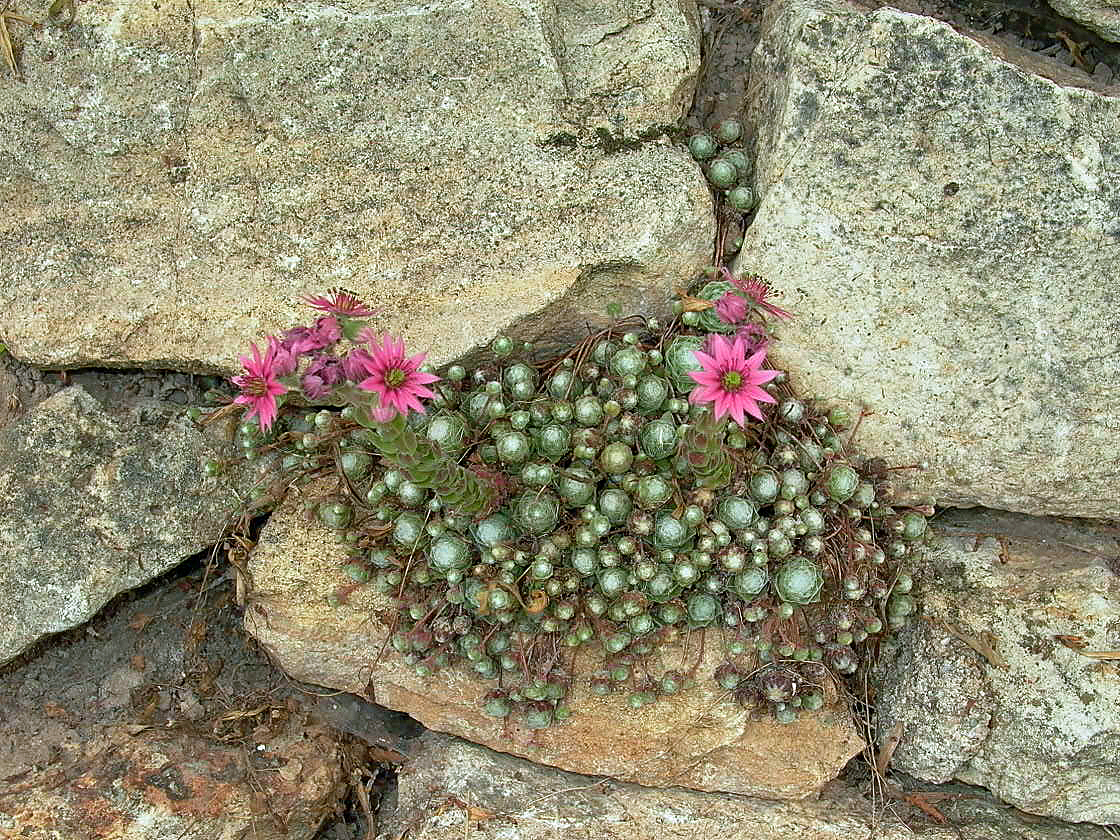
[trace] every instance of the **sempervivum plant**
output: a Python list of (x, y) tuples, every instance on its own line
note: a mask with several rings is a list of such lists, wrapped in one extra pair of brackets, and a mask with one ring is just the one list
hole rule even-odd
[(757, 204), (757, 197), (752, 185), (754, 178), (754, 163), (742, 146), (749, 141), (744, 136), (742, 123), (734, 119), (724, 119), (714, 125), (711, 131), (701, 131), (690, 136), (687, 142), (688, 151), (700, 167), (715, 196), (718, 223), (717, 244), (717, 259), (722, 262), (734, 256), (742, 248), (745, 222)]
[[(540, 729), (566, 717), (572, 692), (625, 693), (634, 709), (687, 689), (694, 673), (658, 670), (657, 645), (686, 631), (721, 637), (727, 657), (714, 676), (731, 701), (790, 720), (823, 704), (828, 682), (856, 671), (863, 646), (913, 613), (912, 580), (902, 569), (925, 535), (927, 510), (894, 506), (885, 464), (853, 457), (840, 436), (846, 416), (796, 394), (784, 374), (767, 366), (766, 317), (790, 317), (767, 299), (768, 287), (759, 279), (726, 276), (718, 290), (682, 300), (682, 316), (665, 329), (652, 320), (629, 318), (591, 337), (558, 359), (538, 360), (529, 345), (498, 337), (490, 357), (470, 370), (453, 364), (438, 377), (395, 340), (378, 338), (358, 319), (373, 314), (348, 295), (346, 312), (330, 310), (331, 299), (314, 299), (327, 313), (313, 328), (296, 328), (246, 359), (239, 399), (261, 427), (243, 423), (239, 434), (248, 453), (277, 448), (295, 481), (333, 473), (338, 489), (309, 505), (353, 549), (336, 600), (358, 585), (371, 585), (392, 596), (397, 612), (389, 644), (423, 676), (451, 667), (472, 669), (487, 686), (479, 692), (485, 713)], [(347, 407), (308, 413), (283, 403), (290, 395)]]
[(713, 126), (712, 132), (702, 131), (692, 135), (688, 140), (687, 147), (694, 160), (701, 165), (702, 170), (717, 199), (718, 216), (720, 220), (720, 231), (717, 237), (718, 253), (721, 259), (729, 259), (742, 247), (744, 218), (753, 211), (757, 202), (757, 196), (751, 185), (754, 179), (754, 164), (740, 144), (744, 141), (743, 128), (738, 120), (725, 119)]

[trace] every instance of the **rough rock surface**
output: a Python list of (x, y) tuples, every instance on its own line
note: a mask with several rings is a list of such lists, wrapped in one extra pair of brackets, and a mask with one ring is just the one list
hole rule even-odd
[(0, 428), (13, 424), (31, 408), (62, 388), (62, 384), (48, 381), (48, 375), (30, 366), (19, 363), (8, 352), (0, 352)]
[(710, 198), (697, 167), (661, 133), (688, 108), (699, 62), (695, 7), (675, 0), (610, 0), (596, 6), (493, 0), (420, 5), (404, 0), (274, 4), (220, 0), (115, 1), (77, 5), (77, 19), (68, 29), (48, 24), (21, 35), (23, 84), (0, 85), (0, 277), (0, 308), (7, 313), (0, 334), (15, 355), (33, 363), (64, 367), (134, 365), (229, 372), (250, 338), (308, 318), (299, 296), (343, 284), (383, 309), (374, 327), (404, 334), (439, 363), (513, 326), (525, 337), (580, 332), (616, 301), (624, 313), (665, 311), (673, 284), (703, 265), (713, 233)]
[(217, 540), (240, 501), (224, 480), (204, 478), (202, 461), (224, 454), (220, 442), (203, 434), (179, 415), (145, 406), (128, 416), (112, 415), (80, 386), (71, 386), (40, 403), (11, 426), (0, 429), (0, 613), (6, 617), (0, 628), (0, 663), (7, 662), (43, 636), (82, 624), (116, 595), (148, 581)]
[(893, 658), (883, 666), (879, 695), (879, 743), (899, 736), (893, 767), (934, 783), (954, 779), (983, 786), (1005, 801), (1021, 809), (1066, 820), (1108, 824), (1120, 822), (1120, 674), (1114, 661), (1093, 658), (1064, 645), (1058, 637), (1080, 638), (1086, 651), (1115, 651), (1120, 645), (1120, 532), (1006, 514), (956, 512), (940, 520), (941, 544), (922, 561), (914, 578), (924, 615), (901, 635)]
[(838, 783), (828, 786), (819, 799), (789, 802), (672, 789), (653, 789), (611, 782), (550, 769), (432, 732), (421, 737), (422, 747), (400, 773), (396, 800), (383, 809), (382, 840), (400, 837), (404, 831), (411, 840), (455, 840), (467, 834), (480, 840), (549, 840), (559, 837), (611, 840), (706, 840), (716, 837), (732, 840), (851, 840), (855, 838), (946, 840), (1107, 840), (1104, 829), (1059, 824), (1035, 818), (1030, 821), (971, 792), (971, 796), (957, 804), (939, 800), (938, 806), (952, 821), (952, 825), (933, 827), (917, 816), (906, 825), (853, 790)]
[[(331, 609), (325, 599), (347, 581), (340, 570), (347, 557), (341, 547), (331, 547), (329, 532), (302, 517), (292, 499), (270, 517), (248, 564), (254, 588), (246, 603), (245, 625), (283, 669), (297, 679), (363, 695), (384, 706), (405, 712), (426, 726), (553, 766), (653, 785), (672, 785), (783, 798), (804, 798), (815, 794), (863, 745), (845, 708), (838, 704), (785, 726), (770, 719), (754, 721), (719, 690), (710, 676), (723, 657), (717, 637), (709, 634), (696, 675), (696, 685), (671, 700), (664, 699), (636, 713), (627, 708), (624, 696), (593, 697), (586, 688), (586, 680), (574, 679), (570, 720), (535, 733), (512, 721), (508, 725), (483, 714), (480, 701), (487, 688), (471, 674), (456, 668), (423, 679), (386, 644), (392, 612), (388, 600), (368, 586), (357, 588), (343, 605)], [(697, 639), (692, 639), (690, 651), (664, 650), (660, 656), (666, 668), (676, 667), (675, 656), (686, 662), (685, 670), (699, 659)]]
[(135, 840), (236, 840), (249, 837), (261, 840), (310, 840), (337, 803), (343, 782), (342, 760), (333, 738), (326, 734), (314, 738), (297, 727), (246, 747), (188, 735), (143, 732), (146, 727), (118, 727), (84, 744), (82, 755), (69, 766), (30, 773), (0, 793), (0, 836), (30, 840), (109, 840), (114, 837)]
[(1114, 514), (1118, 475), (1114, 444), (1120, 431), (1120, 364), (1115, 341), (1120, 325), (1120, 98), (1044, 78), (1067, 79), (1069, 68), (989, 42), (985, 47), (937, 21), (884, 8), (872, 12), (829, 0), (782, 0), (768, 6), (753, 59), (750, 121), (756, 134), (756, 189), (762, 199), (737, 266), (771, 279), (797, 317), (782, 329), (775, 355), (807, 392), (867, 407), (857, 443), (897, 465), (923, 463), (929, 467), (900, 473), (915, 494), (958, 506), (981, 505), (1026, 513), (1108, 517)]
[(1055, 11), (1080, 23), (1099, 34), (1104, 39), (1120, 43), (1120, 6), (1107, 0), (1057, 0), (1048, 3)]

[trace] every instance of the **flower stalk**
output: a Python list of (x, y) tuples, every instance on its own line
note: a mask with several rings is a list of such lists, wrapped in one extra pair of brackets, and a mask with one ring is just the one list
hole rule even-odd
[(478, 518), (488, 515), (496, 508), (499, 495), (494, 484), (449, 459), (429, 441), (419, 438), (406, 422), (405, 415), (398, 414), (388, 421), (379, 422), (365, 411), (354, 411), (354, 417), (359, 423), (373, 432), (373, 443), (385, 459), (407, 474), (410, 480), (419, 487), (435, 492), (446, 506), (458, 512)]
[(718, 489), (730, 484), (733, 470), (731, 461), (724, 448), (724, 440), (725, 422), (716, 419), (711, 410), (704, 410), (686, 430), (682, 439), (682, 452), (699, 486), (711, 489)]

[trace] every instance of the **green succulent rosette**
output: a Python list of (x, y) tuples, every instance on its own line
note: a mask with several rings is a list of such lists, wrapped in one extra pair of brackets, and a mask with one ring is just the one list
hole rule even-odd
[[(714, 307), (699, 311), (699, 318), (698, 327), (703, 330), (712, 333), (729, 334), (733, 333), (738, 329), (738, 325), (727, 323), (720, 319)], [(722, 280), (716, 280), (705, 284), (696, 297), (714, 302), (718, 301), (725, 294), (729, 292), (736, 293), (735, 287), (729, 282)]]

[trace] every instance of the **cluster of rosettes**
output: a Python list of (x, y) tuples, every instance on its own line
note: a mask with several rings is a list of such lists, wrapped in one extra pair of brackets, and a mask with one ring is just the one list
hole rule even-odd
[[(658, 671), (653, 652), (686, 633), (715, 633), (727, 655), (714, 678), (735, 702), (788, 721), (823, 704), (829, 680), (856, 672), (861, 646), (904, 621), (916, 609), (904, 563), (925, 535), (928, 510), (895, 507), (886, 464), (849, 458), (841, 434), (848, 416), (797, 397), (782, 374), (764, 386), (774, 402), (762, 420), (739, 425), (687, 400), (695, 390), (705, 338), (632, 318), (548, 363), (534, 362), (527, 346), (500, 336), (491, 346), (493, 359), (469, 370), (455, 364), (446, 369), (423, 413), (400, 418), (401, 429), (497, 489), (491, 510), (468, 516), (402, 469), (384, 468), (385, 438), (336, 412), (284, 413), (268, 433), (247, 422), (238, 431), (247, 452), (278, 441), (286, 472), (306, 479), (337, 473), (338, 492), (308, 505), (354, 549), (333, 599), (341, 602), (356, 586), (373, 585), (393, 599), (397, 612), (390, 645), (423, 676), (464, 664), (493, 686), (482, 700), (487, 714), (539, 729), (567, 716), (572, 692), (625, 693), (635, 709), (686, 687), (696, 676), (689, 670)], [(736, 329), (709, 309), (694, 313), (708, 332)]]
[(750, 185), (753, 172), (753, 163), (742, 148), (738, 145), (742, 138), (742, 126), (737, 120), (726, 119), (716, 124), (712, 132), (699, 132), (689, 138), (688, 147), (692, 157), (702, 165), (705, 176), (714, 189), (723, 193), (727, 206), (740, 213), (749, 213), (756, 205), (756, 196)]

